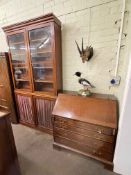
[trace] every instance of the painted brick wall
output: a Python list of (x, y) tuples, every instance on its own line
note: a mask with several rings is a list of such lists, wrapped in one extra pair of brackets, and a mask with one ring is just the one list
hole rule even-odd
[[(81, 71), (84, 77), (88, 78), (96, 88), (93, 90), (94, 92), (115, 94), (120, 100), (122, 96), (124, 87), (124, 83), (126, 72), (127, 65), (126, 52), (126, 47), (121, 48), (121, 57), (118, 72), (122, 79), (119, 87), (109, 88), (109, 83), (110, 77), (114, 72), (115, 65), (116, 61), (116, 56), (117, 46), (120, 24), (121, 12), (122, 4), (122, 0), (0, 0), (0, 27), (4, 26), (25, 20), (42, 15), (47, 13), (52, 12), (61, 20), (62, 24), (62, 36), (63, 70), (63, 81), (64, 89), (69, 90), (78, 90), (82, 87), (77, 83), (77, 78), (72, 75), (77, 71)], [(91, 61), (84, 64), (81, 62), (75, 43), (76, 39), (80, 45), (82, 36), (84, 39), (84, 45), (92, 45), (94, 48), (94, 56)], [(6, 43), (5, 36), (1, 28), (0, 30), (0, 51), (8, 50)], [(126, 14), (126, 18), (124, 26), (124, 33), (127, 30), (128, 14)], [(126, 44), (126, 38), (123, 37), (122, 44)], [(128, 0), (127, 2), (127, 9), (128, 7)], [(111, 73), (108, 71), (111, 70)], [(116, 23), (114, 22), (119, 21)]]

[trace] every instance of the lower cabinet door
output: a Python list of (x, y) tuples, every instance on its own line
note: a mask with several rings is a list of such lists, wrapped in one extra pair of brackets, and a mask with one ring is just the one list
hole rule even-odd
[(33, 108), (33, 104), (32, 97), (30, 96), (18, 94), (16, 94), (17, 103), (19, 114), (20, 119), (19, 117), (20, 122), (27, 124), (35, 125), (33, 124), (35, 124), (34, 115)]
[(35, 98), (36, 112), (37, 120), (38, 124), (37, 122), (39, 128), (52, 129), (52, 112), (55, 102), (55, 100), (49, 99)]

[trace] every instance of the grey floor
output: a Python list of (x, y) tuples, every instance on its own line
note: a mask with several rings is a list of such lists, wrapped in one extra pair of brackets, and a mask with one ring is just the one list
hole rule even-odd
[(39, 131), (37, 131), (21, 125), (13, 125), (13, 130), (15, 138), (16, 145), (19, 159), (22, 175), (116, 175), (115, 173), (108, 171), (104, 169), (102, 164), (89, 158), (86, 158), (71, 152), (65, 151), (60, 151), (53, 149), (52, 145), (53, 141), (53, 137), (49, 135)]

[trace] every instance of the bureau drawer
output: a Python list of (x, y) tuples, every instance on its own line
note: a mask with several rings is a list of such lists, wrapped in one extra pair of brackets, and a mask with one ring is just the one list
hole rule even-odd
[(97, 150), (93, 148), (86, 146), (81, 143), (78, 143), (74, 141), (68, 140), (70, 139), (66, 139), (64, 138), (59, 136), (55, 136), (54, 139), (55, 142), (66, 146), (70, 148), (72, 148), (76, 150), (77, 152), (77, 150), (82, 152), (84, 155), (84, 153), (90, 155), (103, 159), (108, 161), (112, 161), (113, 159), (113, 155), (103, 151), (99, 150)]
[(66, 128), (66, 125), (73, 127), (71, 128), (75, 127), (80, 128), (87, 130), (91, 130), (101, 134), (109, 135), (111, 136), (116, 134), (116, 132), (115, 134), (116, 130), (111, 128), (101, 126), (88, 123), (80, 121), (69, 119), (63, 117), (55, 116), (54, 122), (59, 126), (65, 126)]
[(81, 143), (85, 145), (90, 146), (96, 149), (97, 150), (102, 150), (106, 152), (113, 153), (114, 151), (114, 145), (110, 143), (104, 142), (97, 139), (94, 139), (90, 137), (80, 134), (82, 133), (77, 133), (62, 129), (60, 129), (56, 127), (55, 129), (54, 127), (54, 136), (60, 136), (71, 140), (76, 142)]
[(62, 129), (73, 132), (78, 133), (82, 135), (90, 137), (96, 139), (106, 142), (110, 143), (114, 143), (115, 141), (115, 136), (111, 136), (100, 133), (97, 132), (93, 130), (89, 130), (84, 128), (84, 129), (80, 127), (78, 127), (74, 125), (68, 125), (67, 123), (63, 123), (57, 122), (55, 120), (54, 124), (54, 128), (58, 127), (56, 128)]

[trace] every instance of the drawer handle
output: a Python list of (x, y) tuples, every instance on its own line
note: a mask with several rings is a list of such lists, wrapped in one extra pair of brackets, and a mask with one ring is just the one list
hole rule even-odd
[(102, 134), (102, 131), (100, 130), (98, 130), (97, 133)]
[(0, 84), (0, 87), (4, 87), (4, 85)]

